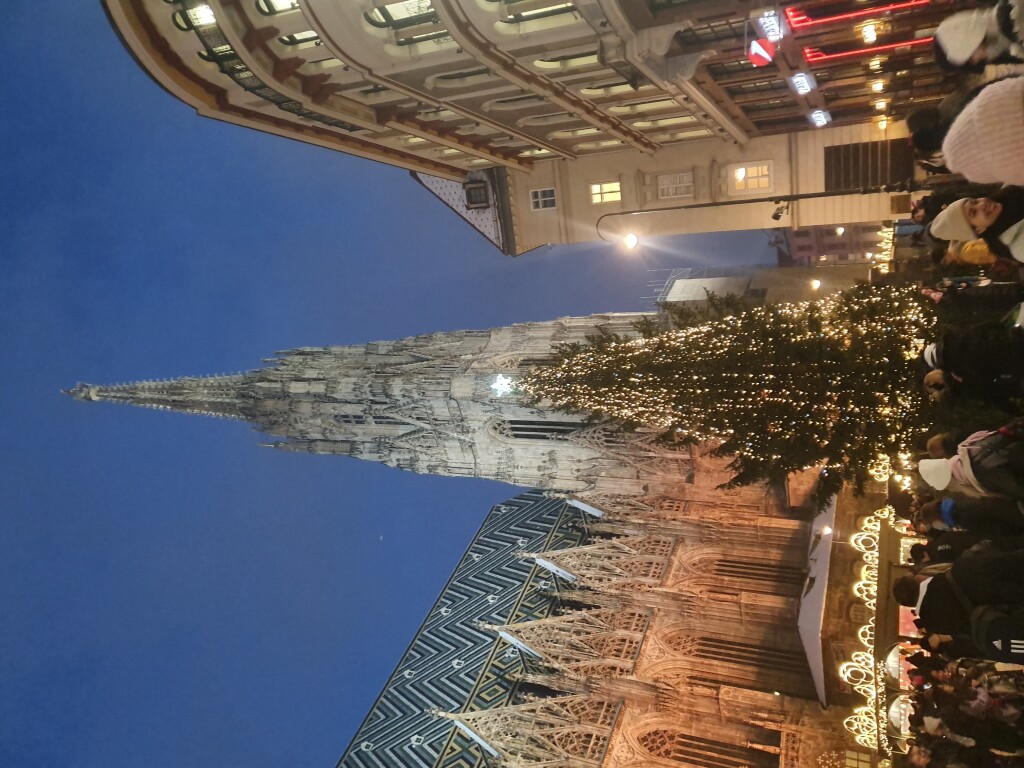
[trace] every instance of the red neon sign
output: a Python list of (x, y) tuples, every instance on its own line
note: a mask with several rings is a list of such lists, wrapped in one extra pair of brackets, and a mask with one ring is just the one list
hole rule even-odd
[(912, 40), (892, 43), (872, 47), (855, 49), (833, 53), (824, 53), (819, 48), (804, 47), (803, 53), (806, 60), (809, 64), (845, 58), (874, 54), (893, 50), (899, 48), (905, 48), (918, 45), (929, 44), (933, 41), (934, 37), (926, 37)]
[(881, 15), (893, 11), (929, 4), (930, 0), (905, 0), (903, 1), (880, 7), (868, 8), (828, 17), (811, 18), (801, 9), (790, 7), (784, 9), (787, 20), (791, 28), (800, 29), (812, 26), (871, 16)]

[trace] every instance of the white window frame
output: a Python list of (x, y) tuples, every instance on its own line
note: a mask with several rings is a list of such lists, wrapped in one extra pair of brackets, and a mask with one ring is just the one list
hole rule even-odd
[(620, 203), (622, 200), (622, 186), (621, 181), (613, 179), (609, 179), (603, 181), (593, 182), (588, 185), (588, 189), (591, 203), (595, 205), (601, 205), (609, 203)]
[[(726, 169), (726, 181), (729, 196), (764, 196), (774, 194), (774, 177), (773, 162), (762, 160), (731, 164)], [(755, 186), (750, 185), (753, 179), (759, 180)], [(760, 180), (766, 180), (766, 184), (762, 185)], [(765, 173), (759, 173), (760, 169), (765, 169)], [(744, 178), (740, 179), (738, 174), (742, 174)]]
[(683, 172), (657, 174), (655, 178), (656, 193), (658, 199), (695, 198), (695, 185), (694, 174), (691, 170)]
[[(536, 211), (555, 210), (557, 207), (557, 195), (554, 187), (530, 189), (531, 210)], [(544, 204), (550, 202), (549, 206)], [(547, 196), (545, 193), (551, 193)]]

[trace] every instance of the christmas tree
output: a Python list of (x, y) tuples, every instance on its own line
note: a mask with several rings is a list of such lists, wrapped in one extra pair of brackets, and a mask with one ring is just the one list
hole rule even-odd
[(686, 443), (717, 441), (717, 453), (733, 456), (731, 485), (779, 480), (792, 472), (819, 465), (824, 467), (821, 490), (825, 498), (849, 480), (859, 491), (880, 461), (906, 452), (927, 426), (926, 402), (918, 382), (917, 359), (935, 319), (911, 287), (859, 287), (818, 301), (765, 306), (686, 328), (655, 333), (639, 339), (606, 337), (561, 349), (552, 364), (536, 368), (520, 383), (523, 391), (564, 411), (582, 412), (629, 426), (648, 425), (665, 429), (666, 437)]

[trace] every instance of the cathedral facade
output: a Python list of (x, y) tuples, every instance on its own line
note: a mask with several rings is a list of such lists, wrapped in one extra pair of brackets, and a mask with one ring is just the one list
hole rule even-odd
[[(479, 331), (440, 333), (354, 346), (301, 348), (279, 353), (260, 369), (233, 375), (101, 386), (81, 383), (69, 392), (84, 401), (110, 401), (249, 421), (284, 450), (350, 456), (418, 472), (491, 478), (538, 489), (494, 509), (339, 764), (339, 768), (502, 766), (753, 768), (870, 768), (878, 742), (846, 732), (849, 699), (828, 654), (856, 638), (843, 619), (845, 583), (826, 591), (831, 528), (853, 520), (857, 509), (831, 510), (828, 527), (778, 489), (759, 486), (722, 490), (729, 468), (706, 447), (669, 445), (654, 431), (623, 432), (523, 399), (515, 383), (528, 369), (547, 361), (558, 344), (580, 342), (600, 330), (629, 335), (642, 314), (607, 314)], [(834, 631), (826, 644), (821, 631), (828, 616)]]
[(494, 507), (338, 764), (338, 768), (447, 768), (478, 766), (571, 766), (575, 768), (791, 768), (817, 766), (858, 768), (875, 764), (870, 750), (853, 742), (843, 728), (843, 708), (821, 709), (796, 620), (805, 577), (809, 523), (789, 518), (761, 487), (723, 497), (722, 492), (681, 483), (675, 493), (604, 499), (605, 510), (534, 490)]

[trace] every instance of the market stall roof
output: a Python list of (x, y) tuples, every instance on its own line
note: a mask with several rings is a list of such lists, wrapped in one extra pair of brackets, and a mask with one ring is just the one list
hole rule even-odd
[(822, 628), (824, 616), (836, 506), (836, 496), (812, 520), (812, 535), (808, 550), (807, 577), (804, 586), (798, 617), (798, 629), (820, 704), (827, 706), (825, 683), (824, 658), (822, 643)]

